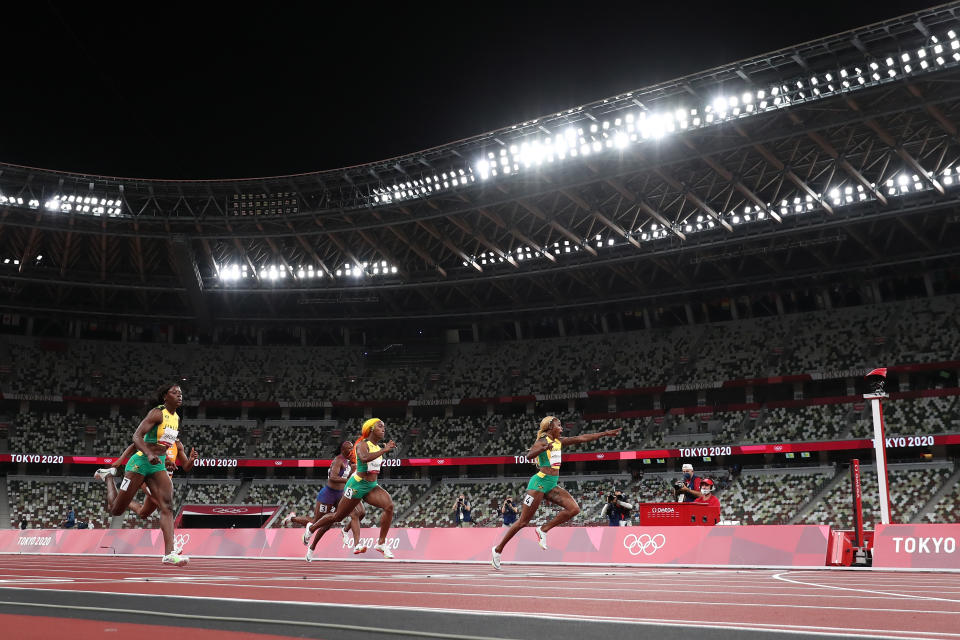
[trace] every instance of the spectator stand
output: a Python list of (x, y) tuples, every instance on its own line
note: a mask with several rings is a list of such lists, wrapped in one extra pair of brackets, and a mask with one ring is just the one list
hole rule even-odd
[[(947, 462), (888, 464), (889, 491), (891, 503), (891, 521), (898, 523), (909, 523), (943, 486), (953, 471)], [(823, 497), (814, 504), (809, 511), (801, 512), (792, 524), (829, 524), (837, 528), (849, 529), (853, 525), (850, 489), (847, 470), (838, 471), (837, 479)], [(880, 515), (876, 472), (872, 464), (861, 464), (861, 481), (863, 505), (864, 527), (870, 529), (880, 521)]]

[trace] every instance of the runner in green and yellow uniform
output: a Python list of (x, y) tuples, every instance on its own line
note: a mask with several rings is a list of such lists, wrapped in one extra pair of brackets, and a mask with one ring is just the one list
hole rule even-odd
[(124, 513), (142, 484), (146, 484), (160, 511), (160, 526), (163, 534), (165, 549), (162, 564), (185, 565), (189, 559), (174, 552), (173, 486), (164, 461), (167, 449), (178, 441), (180, 418), (176, 411), (182, 404), (182, 390), (178, 384), (170, 384), (158, 388), (156, 396), (157, 406), (151, 409), (134, 433), (132, 440), (138, 451), (127, 461), (119, 492), (111, 476), (105, 476), (107, 492), (107, 510), (113, 517)]
[(535, 461), (540, 470), (529, 480), (520, 517), (506, 532), (498, 545), (492, 549), (492, 563), (495, 569), (500, 569), (501, 563), (500, 556), (506, 544), (519, 530), (527, 525), (545, 497), (562, 509), (553, 519), (536, 529), (539, 545), (546, 551), (546, 533), (554, 527), (568, 521), (580, 512), (579, 506), (574, 498), (564, 489), (558, 485), (559, 470), (561, 465), (561, 451), (563, 446), (593, 441), (603, 437), (619, 435), (621, 430), (617, 429), (568, 437), (561, 437), (562, 427), (559, 419), (553, 416), (547, 416), (541, 421), (535, 442), (526, 455), (527, 460)]
[(387, 491), (378, 485), (377, 479), (383, 459), (383, 455), (397, 447), (392, 439), (381, 448), (380, 444), (385, 434), (385, 427), (383, 422), (375, 417), (364, 422), (360, 436), (354, 447), (357, 459), (357, 470), (346, 483), (343, 496), (340, 500), (335, 511), (322, 517), (310, 530), (320, 533), (314, 540), (306, 559), (312, 560), (312, 551), (325, 531), (351, 513), (361, 500), (383, 510), (380, 522), (380, 534), (378, 542), (373, 548), (389, 559), (394, 557), (392, 551), (386, 544), (386, 536), (392, 522), (394, 507), (392, 499)]

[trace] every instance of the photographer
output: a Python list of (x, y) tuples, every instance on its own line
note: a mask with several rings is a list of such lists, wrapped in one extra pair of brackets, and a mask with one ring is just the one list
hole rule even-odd
[(454, 506), (454, 517), (457, 527), (472, 526), (471, 509), (470, 505), (466, 500), (464, 494), (460, 494)]
[(701, 478), (694, 474), (693, 466), (688, 463), (682, 466), (683, 480), (674, 483), (674, 489), (678, 502), (691, 502), (700, 496), (701, 482)]
[(503, 518), (503, 525), (508, 527), (516, 521), (518, 512), (517, 508), (514, 506), (512, 498), (508, 497), (504, 501), (500, 509), (500, 513)]
[(606, 503), (601, 512), (601, 517), (607, 516), (609, 522), (609, 526), (628, 526), (630, 519), (630, 513), (633, 508), (632, 504), (624, 500), (623, 491), (617, 490), (613, 493), (608, 495)]

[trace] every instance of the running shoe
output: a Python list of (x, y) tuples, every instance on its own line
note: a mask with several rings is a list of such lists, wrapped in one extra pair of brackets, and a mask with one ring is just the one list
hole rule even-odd
[[(359, 545), (355, 547), (354, 546), (353, 552), (355, 555), (365, 553), (368, 549), (369, 548), (365, 545)], [(390, 556), (386, 556), (391, 558), (393, 557), (391, 554)]]
[(168, 564), (176, 566), (183, 566), (189, 563), (189, 558), (185, 556), (181, 556), (175, 551), (162, 557), (162, 564)]
[(494, 569), (499, 570), (501, 569), (501, 554), (496, 551), (495, 546), (492, 550), (492, 565)]
[(311, 562), (314, 560), (313, 551), (313, 550), (308, 548), (306, 552), (305, 558), (307, 562)]
[(313, 533), (309, 522), (306, 526), (305, 531), (302, 537), (302, 541), (304, 545), (309, 545), (311, 537)]
[(94, 474), (94, 478), (101, 480), (106, 481), (108, 476), (116, 476), (117, 471), (116, 467), (109, 467), (107, 468), (101, 468), (96, 470)]
[(292, 518), (296, 517), (296, 512), (290, 512), (290, 513), (286, 515), (283, 519), (281, 523), (282, 527), (288, 524)]
[(547, 543), (547, 533), (542, 531), (542, 529), (538, 526), (535, 530), (538, 537), (538, 542), (540, 547), (544, 550), (548, 550)]
[(342, 531), (343, 545), (348, 548), (353, 548), (356, 542), (353, 538), (352, 533), (348, 531)]
[(376, 544), (373, 548), (383, 554), (386, 559), (393, 559), (394, 555), (390, 549), (386, 545), (382, 544)]

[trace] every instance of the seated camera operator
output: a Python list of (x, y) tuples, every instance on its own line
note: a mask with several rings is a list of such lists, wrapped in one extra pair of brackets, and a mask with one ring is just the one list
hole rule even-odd
[(471, 508), (469, 504), (466, 500), (464, 494), (460, 494), (454, 507), (454, 514), (456, 526), (461, 527), (468, 526), (466, 527), (472, 526)]
[(504, 501), (500, 509), (500, 513), (503, 518), (503, 525), (508, 527), (516, 521), (518, 512), (517, 508), (514, 506), (512, 498), (508, 497)]
[(674, 489), (678, 502), (692, 502), (699, 496), (701, 485), (701, 478), (695, 475), (692, 464), (682, 464), (683, 480), (674, 483)]
[(624, 495), (622, 491), (617, 490), (613, 493), (608, 495), (606, 503), (601, 512), (601, 517), (607, 516), (609, 522), (609, 526), (628, 526), (630, 519), (630, 513), (633, 508), (632, 504), (624, 500)]

